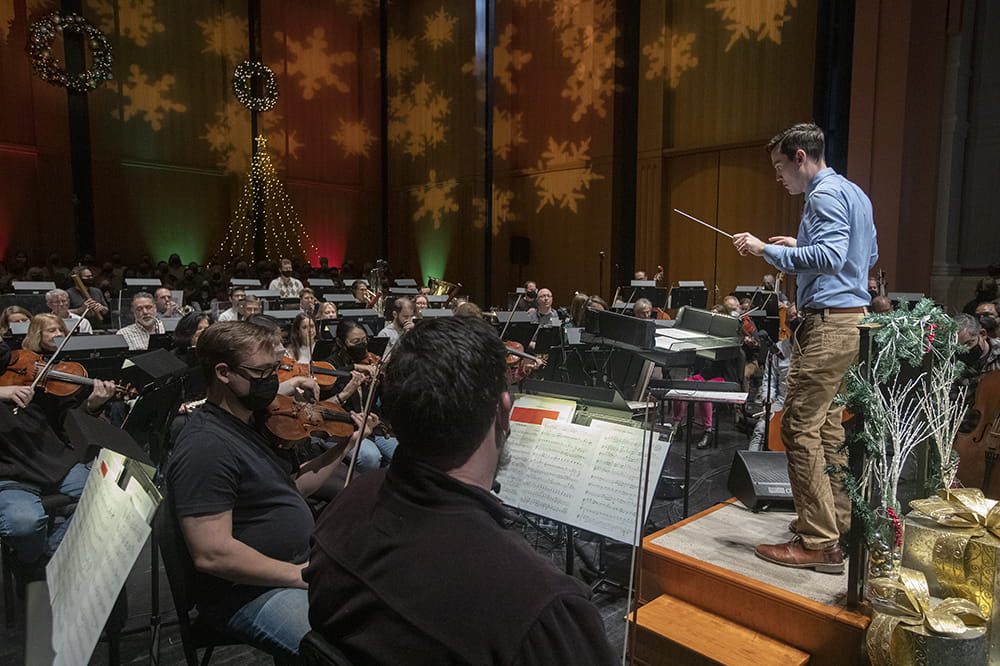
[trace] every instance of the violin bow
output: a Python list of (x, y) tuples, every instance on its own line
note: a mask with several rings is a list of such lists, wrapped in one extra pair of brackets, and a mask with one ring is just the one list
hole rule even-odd
[(357, 459), (360, 451), (360, 447), (365, 437), (365, 431), (373, 404), (377, 385), (384, 365), (392, 351), (388, 350), (381, 359), (379, 359), (364, 406), (362, 413), (362, 421), (358, 431), (357, 449), (351, 459), (345, 479), (344, 487), (346, 488), (352, 480)]
[(503, 342), (509, 326), (512, 320), (514, 314), (523, 297), (523, 294), (519, 293), (516, 301), (513, 307), (509, 313), (507, 319), (503, 328), (500, 334), (500, 338)]

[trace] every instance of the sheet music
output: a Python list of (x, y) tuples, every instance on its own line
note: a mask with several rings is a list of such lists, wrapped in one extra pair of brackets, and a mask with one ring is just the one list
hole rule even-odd
[(705, 333), (697, 332), (670, 326), (669, 328), (658, 328), (656, 331), (656, 336), (670, 338), (677, 340), (703, 338), (708, 336)]
[[(635, 530), (636, 512), (645, 462), (643, 446), (648, 434), (640, 429), (594, 419), (590, 427), (544, 419), (541, 425), (511, 423), (511, 435), (507, 441), (513, 462), (497, 476), (501, 484), (500, 498), (508, 505), (627, 543), (639, 543), (642, 530)], [(668, 444), (655, 439), (648, 478), (649, 486), (642, 518), (644, 522), (652, 502), (655, 484), (667, 454)]]
[(669, 399), (674, 399), (694, 401), (741, 404), (746, 402), (748, 396), (747, 392), (711, 391), (688, 390), (678, 389), (673, 389), (668, 391), (664, 394), (664, 398)]
[(56, 664), (83, 664), (88, 662), (116, 599), (132, 567), (151, 531), (149, 521), (159, 501), (159, 496), (151, 496), (139, 481), (132, 477), (124, 490), (117, 483), (125, 468), (127, 458), (103, 448), (94, 464), (66, 535), (46, 569), (52, 615), (52, 644)]
[(510, 418), (512, 421), (535, 424), (540, 424), (543, 419), (552, 419), (562, 422), (571, 423), (577, 407), (576, 401), (565, 399), (525, 394), (516, 394)]

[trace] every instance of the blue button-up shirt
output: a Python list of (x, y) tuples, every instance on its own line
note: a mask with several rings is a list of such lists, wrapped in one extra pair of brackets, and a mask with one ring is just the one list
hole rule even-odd
[(797, 304), (799, 308), (823, 308), (867, 306), (871, 300), (867, 288), (869, 271), (878, 259), (877, 238), (870, 199), (860, 188), (829, 167), (816, 174), (807, 187), (803, 212), (797, 235), (797, 246), (793, 248), (769, 244), (765, 246), (763, 256), (771, 264), (783, 272), (797, 275)]

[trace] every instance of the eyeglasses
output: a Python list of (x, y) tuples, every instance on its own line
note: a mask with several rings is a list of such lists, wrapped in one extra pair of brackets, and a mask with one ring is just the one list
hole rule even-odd
[[(277, 371), (281, 364), (279, 361), (272, 365), (261, 367), (242, 365), (238, 366), (239, 369), (233, 368), (234, 372), (247, 379), (266, 379), (270, 377)], [(241, 369), (246, 372), (240, 372)]]

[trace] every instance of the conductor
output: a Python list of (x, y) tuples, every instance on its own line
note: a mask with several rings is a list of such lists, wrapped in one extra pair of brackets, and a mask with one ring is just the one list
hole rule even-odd
[(776, 269), (797, 275), (797, 303), (805, 318), (794, 334), (781, 431), (782, 442), (786, 449), (789, 477), (798, 517), (788, 525), (795, 538), (786, 543), (756, 546), (757, 556), (774, 564), (840, 574), (844, 569), (840, 537), (849, 530), (851, 506), (840, 482), (825, 473), (827, 465), (846, 465), (846, 454), (838, 451), (844, 440), (840, 406), (833, 404), (848, 367), (857, 362), (859, 345), (858, 322), (865, 316), (870, 297), (867, 291), (867, 275), (879, 256), (871, 202), (861, 188), (826, 166), (823, 130), (814, 124), (797, 124), (776, 135), (766, 146), (779, 183), (792, 195), (806, 195), (797, 236), (772, 236), (766, 243), (748, 232), (735, 234), (732, 241), (741, 255), (761, 256)]

